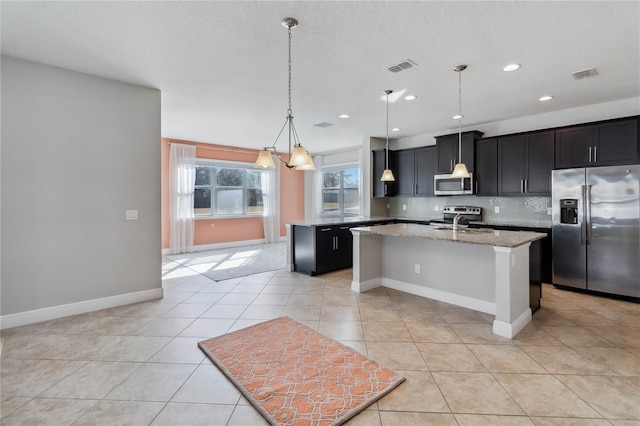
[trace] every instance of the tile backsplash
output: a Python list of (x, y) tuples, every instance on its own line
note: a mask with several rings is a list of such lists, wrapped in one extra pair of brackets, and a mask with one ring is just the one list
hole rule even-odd
[[(551, 220), (548, 210), (551, 206), (551, 197), (489, 197), (467, 196), (449, 196), (447, 197), (394, 197), (388, 198), (389, 206), (388, 216), (393, 217), (398, 217), (420, 219), (442, 218), (442, 208), (449, 205), (465, 205), (483, 207), (483, 221), (511, 223), (509, 222), (528, 223), (535, 225), (548, 224)], [(498, 206), (499, 213), (495, 213)]]

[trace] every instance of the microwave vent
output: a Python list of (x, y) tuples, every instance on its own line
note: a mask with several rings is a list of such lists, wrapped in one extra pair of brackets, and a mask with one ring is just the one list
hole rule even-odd
[(598, 74), (597, 70), (595, 68), (591, 68), (589, 69), (582, 70), (580, 71), (574, 72), (571, 74), (574, 79), (577, 80), (594, 77)]

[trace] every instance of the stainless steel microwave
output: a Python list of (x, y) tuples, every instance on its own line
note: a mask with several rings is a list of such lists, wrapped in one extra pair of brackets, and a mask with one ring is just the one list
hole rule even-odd
[(473, 194), (473, 175), (471, 172), (468, 178), (455, 178), (451, 177), (451, 174), (440, 174), (434, 176), (434, 195), (458, 195)]

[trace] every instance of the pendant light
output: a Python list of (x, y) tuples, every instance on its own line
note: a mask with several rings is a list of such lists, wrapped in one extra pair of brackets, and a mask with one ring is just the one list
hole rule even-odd
[[(291, 83), (292, 79), (291, 62), (291, 30), (298, 25), (298, 21), (294, 18), (285, 18), (280, 22), (288, 31), (288, 107), (286, 119), (272, 146), (263, 148), (260, 152), (254, 166), (258, 168), (275, 169), (275, 164), (271, 155), (275, 155), (287, 168), (296, 168), (296, 170), (315, 170), (315, 166), (310, 155), (304, 147), (300, 144), (293, 120), (291, 101)], [(277, 154), (275, 146), (286, 126), (288, 130), (289, 161), (285, 161)]]
[(451, 176), (454, 178), (469, 178), (469, 173), (464, 163), (462, 163), (461, 156), (462, 158), (461, 127), (462, 116), (461, 103), (462, 103), (461, 98), (462, 98), (461, 91), (461, 72), (465, 70), (468, 67), (465, 65), (459, 65), (454, 68), (454, 71), (458, 73), (459, 79), (459, 104), (458, 115), (453, 118), (458, 118), (458, 135), (459, 139), (458, 156), (458, 163), (456, 164)]
[(385, 90), (386, 98), (386, 153), (385, 168), (381, 177), (380, 181), (387, 182), (391, 182), (396, 181), (392, 171), (389, 167), (389, 95), (394, 91), (390, 90)]

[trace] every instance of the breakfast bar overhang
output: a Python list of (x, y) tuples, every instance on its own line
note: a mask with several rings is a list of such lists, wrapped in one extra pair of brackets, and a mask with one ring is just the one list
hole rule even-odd
[(467, 228), (454, 231), (449, 227), (411, 224), (393, 224), (387, 225), (353, 228), (353, 272), (352, 291), (363, 292), (381, 286), (398, 290), (494, 315), (493, 333), (511, 339), (531, 320), (532, 314), (529, 305), (529, 246), (534, 241), (544, 238), (546, 234), (531, 232), (499, 231)]

